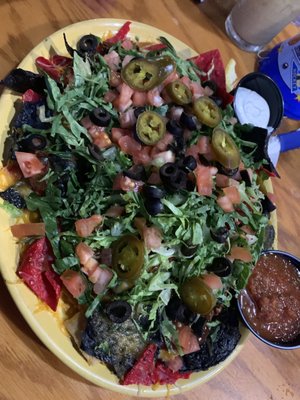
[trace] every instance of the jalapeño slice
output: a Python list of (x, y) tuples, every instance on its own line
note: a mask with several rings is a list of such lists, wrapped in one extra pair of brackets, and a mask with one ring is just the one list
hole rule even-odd
[(113, 243), (112, 252), (112, 266), (115, 271), (120, 279), (128, 281), (132, 281), (136, 279), (139, 275), (144, 261), (144, 244), (139, 239), (132, 235), (125, 235)]
[(132, 60), (122, 69), (121, 74), (123, 81), (135, 90), (142, 91), (148, 91), (161, 84), (164, 79), (174, 71), (175, 71), (176, 67), (175, 61), (169, 56), (163, 56), (165, 57), (148, 58), (150, 59), (140, 58), (136, 58)]
[(165, 123), (163, 119), (158, 113), (151, 111), (146, 111), (139, 115), (137, 120), (136, 127), (136, 131), (137, 135), (141, 142), (145, 144), (150, 146), (155, 145), (158, 141), (162, 139), (165, 134), (166, 130)]
[(195, 277), (188, 278), (182, 285), (179, 291), (181, 297), (184, 304), (188, 307), (190, 311), (200, 314), (205, 315), (209, 313), (216, 304), (216, 299), (211, 289), (204, 283), (203, 279), (199, 276), (193, 276)]
[(192, 93), (191, 91), (185, 84), (178, 80), (177, 80), (170, 83), (166, 86), (166, 89), (167, 93), (173, 102), (179, 105), (185, 105), (189, 104), (192, 100)]
[(220, 128), (215, 128), (212, 135), (212, 147), (214, 151), (216, 160), (224, 167), (227, 169), (234, 169), (238, 168), (240, 161), (240, 153), (238, 148), (231, 136), (227, 132)]
[(221, 111), (217, 104), (210, 98), (206, 96), (203, 96), (196, 100), (194, 104), (193, 105), (193, 109), (194, 113), (199, 121), (205, 125), (206, 125), (212, 128), (216, 127), (221, 121), (222, 120), (222, 116)]

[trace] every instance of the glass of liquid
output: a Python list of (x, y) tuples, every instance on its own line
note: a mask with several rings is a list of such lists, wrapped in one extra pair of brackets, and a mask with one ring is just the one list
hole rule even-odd
[(258, 52), (277, 35), (280, 31), (300, 14), (300, 0), (238, 0), (226, 20), (225, 25), (227, 33), (233, 42), (239, 47), (244, 50), (252, 52)]

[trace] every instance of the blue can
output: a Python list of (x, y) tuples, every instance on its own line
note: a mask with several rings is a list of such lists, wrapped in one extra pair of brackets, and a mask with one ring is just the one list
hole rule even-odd
[(259, 61), (259, 71), (271, 77), (277, 84), (282, 94), (284, 101), (284, 115), (289, 118), (297, 120), (300, 120), (300, 35), (299, 35), (287, 40), (276, 46), (270, 51), (264, 54)]

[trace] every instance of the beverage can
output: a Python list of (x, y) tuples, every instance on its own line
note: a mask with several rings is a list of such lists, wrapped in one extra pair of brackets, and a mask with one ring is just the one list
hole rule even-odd
[(277, 84), (282, 94), (284, 101), (284, 115), (289, 118), (297, 120), (300, 120), (300, 34), (292, 38), (287, 40), (276, 46), (271, 50), (263, 53), (259, 60), (259, 71), (271, 77)]

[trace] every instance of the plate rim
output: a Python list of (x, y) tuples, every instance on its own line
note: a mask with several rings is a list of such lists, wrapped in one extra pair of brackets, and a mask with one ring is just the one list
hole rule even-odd
[[(119, 393), (143, 397), (153, 397), (179, 394), (186, 391), (193, 389), (208, 381), (228, 366), (239, 353), (247, 340), (250, 334), (246, 328), (241, 327), (241, 338), (238, 344), (232, 353), (222, 362), (204, 372), (204, 376), (191, 380), (182, 380), (183, 384), (170, 386), (162, 385), (157, 389), (142, 386), (142, 390), (138, 385), (123, 386), (99, 375), (96, 378), (94, 373), (88, 370), (90, 367), (86, 361), (86, 368), (82, 368), (74, 359), (58, 346), (54, 338), (50, 337), (45, 327), (40, 324), (35, 315), (22, 300), (23, 296), (19, 291), (18, 285), (14, 282), (10, 282), (5, 266), (0, 255), (0, 269), (6, 286), (19, 310), (23, 317), (35, 334), (51, 352), (63, 362), (66, 366), (74, 371), (89, 382), (91, 382), (102, 388), (111, 390)], [(98, 25), (100, 29), (105, 28), (109, 31), (113, 32), (122, 26), (127, 20), (114, 18), (94, 18), (96, 19), (85, 20), (71, 24), (56, 31), (46, 37), (31, 50), (22, 60), (17, 67), (19, 68), (31, 61), (30, 57), (42, 47), (49, 45), (49, 41), (67, 31), (79, 27), (88, 27), (89, 23), (93, 29)], [(131, 30), (139, 29), (152, 30), (158, 34), (165, 36), (176, 42), (175, 49), (179, 44), (196, 56), (197, 52), (183, 42), (172, 35), (156, 27), (136, 21), (132, 21)], [(4, 89), (0, 99), (0, 116), (7, 96), (19, 98), (19, 96), (15, 96), (13, 92), (8, 89)], [(7, 137), (7, 129), (1, 136), (2, 141)], [(19, 251), (16, 240), (14, 244), (18, 256)], [(34, 70), (34, 64), (30, 70)], [(277, 231), (277, 220), (275, 226)]]

